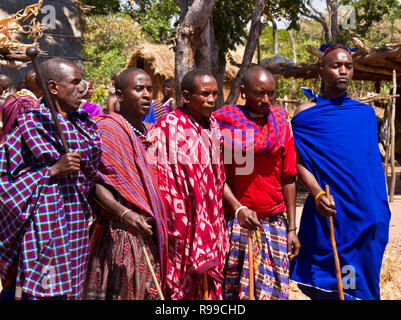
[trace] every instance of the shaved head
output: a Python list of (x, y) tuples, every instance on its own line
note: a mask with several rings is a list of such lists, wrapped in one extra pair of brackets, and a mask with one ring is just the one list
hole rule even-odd
[(24, 84), (25, 88), (29, 90), (34, 93), (37, 97), (41, 97), (42, 95), (42, 91), (37, 80), (38, 80), (37, 77), (35, 70), (31, 69), (26, 72), (24, 80)]
[(250, 67), (249, 67), (246, 72), (243, 79), (242, 80), (242, 84), (246, 87), (247, 87), (252, 83), (254, 75), (257, 74), (262, 74), (269, 78), (275, 82), (274, 78), (271, 72), (265, 68), (259, 65), (254, 65)]
[(4, 74), (0, 74), (0, 94), (4, 93), (2, 92), (4, 91), (8, 91), (12, 88), (13, 84), (11, 78)]
[(331, 61), (332, 57), (336, 55), (339, 51), (346, 52), (350, 58), (352, 62), (352, 57), (349, 51), (343, 48), (339, 47), (339, 48), (334, 49), (330, 51), (324, 55), (323, 56), (321, 60), (321, 66), (324, 67), (327, 63), (327, 61)]
[(58, 82), (62, 81), (66, 77), (71, 73), (71, 68), (78, 68), (74, 63), (66, 59), (58, 58), (53, 58), (43, 62), (40, 66), (44, 79), (46, 83), (51, 80)]

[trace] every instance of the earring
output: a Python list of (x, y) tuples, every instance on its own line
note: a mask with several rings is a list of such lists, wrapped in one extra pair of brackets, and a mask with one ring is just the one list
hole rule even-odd
[(241, 98), (245, 100), (245, 93), (242, 92), (241, 94)]

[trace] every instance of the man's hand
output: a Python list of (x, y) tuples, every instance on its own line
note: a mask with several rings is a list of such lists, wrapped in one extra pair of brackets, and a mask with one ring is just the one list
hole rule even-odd
[(134, 235), (140, 235), (144, 233), (149, 235), (153, 235), (152, 228), (152, 226), (148, 224), (145, 218), (141, 215), (135, 212), (131, 211), (128, 211), (124, 216), (122, 222), (127, 225), (128, 230)]
[(78, 148), (77, 150), (74, 150), (74, 152), (70, 153), (63, 154), (60, 158), (54, 165), (50, 167), (51, 171), (50, 176), (53, 177), (59, 177), (69, 175), (67, 174), (78, 172), (80, 169), (80, 165), (81, 159)]
[(301, 248), (301, 244), (296, 234), (296, 230), (294, 229), (287, 233), (287, 248), (288, 256), (290, 261), (296, 257), (297, 256), (298, 256), (300, 248)]
[(320, 215), (327, 217), (332, 215), (338, 212), (334, 209), (335, 205), (334, 198), (330, 195), (328, 198), (326, 194), (323, 194), (319, 196), (317, 200), (315, 200), (316, 208), (316, 209)]
[(263, 230), (263, 227), (259, 221), (257, 215), (257, 213), (247, 208), (244, 208), (239, 211), (237, 215), (238, 221), (241, 227), (248, 229), (255, 230), (259, 229)]

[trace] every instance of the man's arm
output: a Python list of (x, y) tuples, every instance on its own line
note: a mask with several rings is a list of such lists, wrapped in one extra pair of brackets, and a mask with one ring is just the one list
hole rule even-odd
[(173, 99), (172, 99), (169, 104), (170, 110), (170, 111), (174, 111), (177, 107), (176, 101)]
[(308, 102), (310, 103), (306, 103), (299, 105), (301, 106), (298, 106), (294, 113), (293, 117), (302, 111), (307, 109), (317, 104), (314, 102)]
[[(260, 223), (257, 217), (257, 213), (247, 208), (244, 208), (239, 211), (237, 216), (240, 226), (244, 228), (249, 229), (255, 230), (259, 228), (263, 230), (263, 226)], [(223, 198), (226, 203), (230, 209), (234, 212), (243, 205), (237, 200), (228, 184), (226, 182), (224, 188), (224, 193)]]
[[(121, 220), (122, 223), (126, 224), (130, 232), (135, 235), (145, 233), (152, 235), (152, 227), (148, 224), (143, 216), (135, 212), (124, 206), (116, 200), (112, 192), (102, 185), (100, 184), (96, 184), (91, 194), (94, 199), (101, 207), (110, 212)], [(126, 212), (123, 217), (121, 215)]]
[(324, 193), (319, 196), (316, 201), (316, 196), (324, 191), (319, 184), (316, 179), (310, 171), (306, 169), (301, 158), (298, 153), (297, 160), (297, 167), (298, 175), (302, 184), (306, 187), (309, 192), (313, 197), (315, 199), (316, 209), (318, 213), (324, 216), (330, 216), (336, 213), (334, 200), (332, 196), (330, 196), (330, 200)]
[(287, 231), (288, 229), (287, 236), (287, 244), (289, 256), (290, 260), (294, 258), (299, 254), (299, 250), (301, 245), (296, 234), (296, 187), (295, 183), (296, 179), (296, 175), (289, 177), (282, 180), (283, 195), (287, 213), (288, 224)]

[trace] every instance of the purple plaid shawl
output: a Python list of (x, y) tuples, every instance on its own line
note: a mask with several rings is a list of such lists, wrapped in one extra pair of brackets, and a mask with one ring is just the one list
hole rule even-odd
[(0, 276), (4, 281), (14, 260), (18, 259), (17, 285), (22, 285), (23, 292), (39, 297), (66, 295), (71, 299), (80, 298), (86, 271), (89, 249), (87, 224), (91, 213), (91, 209), (86, 199), (97, 178), (97, 168), (101, 157), (100, 140), (96, 124), (83, 112), (73, 112), (68, 115), (68, 121), (58, 114), (59, 120), (69, 146), (70, 150), (79, 149), (81, 157), (81, 171), (61, 178), (50, 178), (50, 167), (64, 153), (49, 111), (43, 104), (17, 117), (17, 124), (8, 136), (6, 141), (0, 149)]

